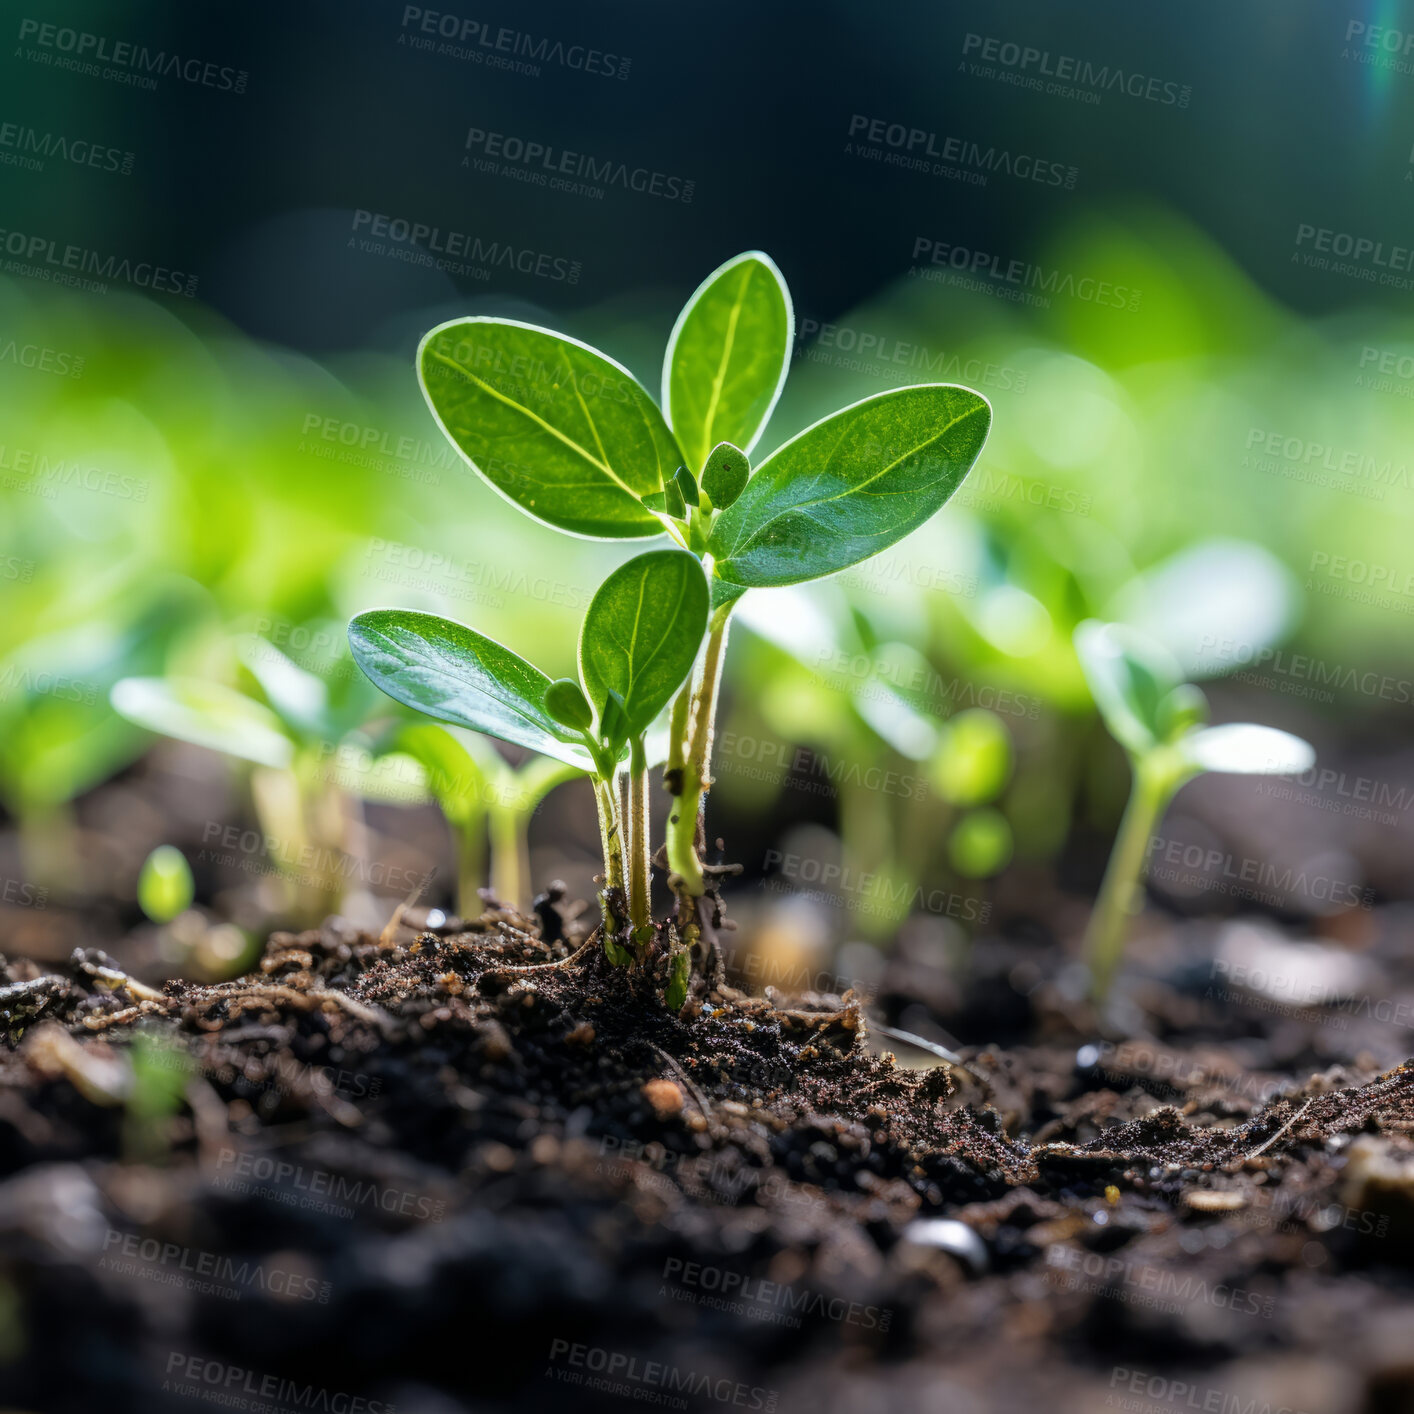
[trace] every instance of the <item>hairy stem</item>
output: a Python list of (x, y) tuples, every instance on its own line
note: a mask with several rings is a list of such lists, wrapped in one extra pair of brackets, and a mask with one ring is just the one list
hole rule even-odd
[(630, 919), (635, 943), (642, 946), (651, 932), (650, 855), (647, 765), (643, 742), (640, 736), (631, 743), (629, 794), (629, 874), (628, 887)]
[(623, 844), (621, 833), (618, 780), (616, 775), (610, 779), (596, 778), (594, 784), (595, 795), (605, 867), (604, 876), (604, 893), (601, 897), (605, 934), (610, 935), (618, 931), (622, 921), (617, 917), (611, 902), (611, 891), (623, 892), (624, 884)]
[(1150, 839), (1178, 783), (1173, 774), (1140, 760), (1135, 763), (1132, 787), (1085, 936), (1084, 951), (1090, 967), (1092, 995), (1097, 1002), (1106, 998), (1123, 953), (1130, 917), (1139, 911), (1143, 901), (1142, 882)]
[[(715, 716), (732, 605), (725, 605), (712, 615), (703, 662), (688, 713), (690, 729), (685, 757), (681, 765), (681, 788), (668, 819), (667, 851), (670, 870), (679, 877), (679, 892), (693, 898), (702, 897), (706, 887), (697, 845), (697, 832), (705, 796), (711, 785), (710, 769)], [(674, 706), (674, 726), (678, 717), (678, 706)]]

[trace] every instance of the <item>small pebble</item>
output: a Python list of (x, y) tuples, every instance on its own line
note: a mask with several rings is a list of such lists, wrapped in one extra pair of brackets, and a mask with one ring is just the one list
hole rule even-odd
[(989, 1268), (989, 1258), (986, 1246), (973, 1228), (959, 1220), (939, 1218), (923, 1218), (911, 1222), (904, 1231), (902, 1239), (920, 1245), (936, 1247), (961, 1261), (975, 1275), (983, 1275)]
[(641, 1089), (641, 1093), (661, 1119), (680, 1112), (684, 1106), (684, 1097), (680, 1088), (672, 1081), (660, 1078), (656, 1078), (645, 1082)]

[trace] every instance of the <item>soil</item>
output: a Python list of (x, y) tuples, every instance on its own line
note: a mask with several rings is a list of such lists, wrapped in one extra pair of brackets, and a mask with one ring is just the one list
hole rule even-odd
[[(1011, 943), (975, 960), (970, 989), (930, 1007), (936, 1025), (993, 1026), (1007, 1044), (963, 1045), (954, 1064), (923, 1039), (882, 1042), (856, 996), (761, 997), (701, 982), (680, 1017), (665, 1012), (648, 983), (609, 965), (580, 922), (547, 897), (533, 919), (493, 906), (472, 928), (415, 915), (374, 937), (333, 919), (318, 931), (272, 936), (256, 972), (232, 982), (143, 988), (97, 951), (79, 951), (62, 974), (14, 961), (0, 974), (0, 1006), (11, 1047), (0, 1062), (0, 1392), (13, 1407), (65, 1411), (225, 1408), (351, 1411), (605, 1409), (647, 1404), (687, 1410), (1299, 1410), (1323, 1414), (1414, 1408), (1414, 1065), (1384, 1067), (1351, 1031), (1338, 1063), (1320, 1016), (1224, 1007), (1226, 1037), (1191, 988), (1151, 979), (1138, 1034), (1119, 1037), (1043, 969), (1055, 948)], [(880, 994), (881, 1013), (920, 1005), (906, 947)], [(172, 1116), (142, 1119), (166, 1075), (186, 1094)], [(132, 1096), (122, 1053), (140, 1038), (144, 1089)]]

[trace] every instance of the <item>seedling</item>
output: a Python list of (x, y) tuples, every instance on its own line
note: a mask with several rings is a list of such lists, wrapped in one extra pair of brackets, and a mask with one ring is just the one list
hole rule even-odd
[(139, 876), (137, 891), (138, 902), (145, 915), (156, 924), (167, 925), (191, 906), (194, 896), (194, 882), (189, 864), (182, 852), (173, 845), (160, 845), (150, 853)]
[[(678, 900), (678, 929), (691, 948), (699, 931), (698, 902), (704, 895), (702, 807), (710, 784), (714, 721), (731, 609), (750, 588), (791, 585), (834, 574), (887, 549), (927, 521), (959, 487), (981, 450), (990, 426), (990, 406), (978, 393), (952, 384), (926, 384), (890, 390), (844, 408), (806, 429), (752, 467), (750, 458), (784, 386), (793, 339), (793, 311), (784, 279), (767, 256), (750, 251), (724, 264), (698, 287), (672, 329), (662, 375), (662, 409), (622, 365), (577, 340), (517, 321), (480, 317), (443, 323), (422, 339), (418, 361), (423, 393), (444, 432), (479, 475), (528, 514), (569, 534), (631, 540), (667, 534), (702, 567), (708, 618), (700, 662), (677, 691), (670, 718), (665, 784), (673, 797), (665, 854)], [(641, 732), (641, 720), (617, 723), (622, 686), (587, 674), (581, 639), (581, 668), (599, 743)], [(629, 835), (646, 814), (644, 763), (630, 751)], [(630, 870), (630, 911), (641, 920), (647, 880)], [(611, 881), (615, 865), (606, 835), (606, 865)]]
[[(579, 680), (553, 680), (506, 647), (458, 623), (427, 613), (386, 609), (356, 615), (348, 630), (355, 661), (386, 694), (443, 722), (475, 730), (539, 753), (593, 778), (605, 863), (604, 946), (615, 963), (642, 960), (653, 933), (650, 900), (646, 733), (690, 673), (707, 627), (709, 587), (697, 558), (681, 550), (659, 550), (635, 557), (610, 575), (595, 594), (585, 614), (579, 642)], [(619, 775), (625, 760), (629, 765), (628, 804), (624, 809)], [(627, 924), (627, 947), (620, 935)]]
[(405, 798), (406, 784), (386, 781), (377, 771), (364, 771), (351, 780), (338, 772), (338, 749), (364, 721), (372, 694), (361, 678), (352, 679), (354, 689), (334, 697), (323, 680), (299, 667), (271, 644), (253, 636), (242, 640), (242, 659), (256, 685), (260, 697), (215, 682), (177, 675), (123, 678), (113, 685), (110, 697), (117, 714), (150, 731), (214, 750), (252, 764), (251, 794), (265, 837), (280, 843), (276, 860), (301, 896), (300, 911), (317, 923), (339, 901), (346, 880), (340, 865), (351, 821), (343, 784), (354, 785), (360, 794), (379, 799), (392, 786), (391, 799)]
[(1306, 771), (1315, 761), (1314, 751), (1306, 741), (1278, 729), (1245, 723), (1208, 726), (1208, 700), (1199, 688), (1185, 681), (1178, 663), (1166, 649), (1131, 627), (1088, 620), (1077, 626), (1074, 641), (1081, 665), (1105, 725), (1129, 756), (1133, 773), (1131, 792), (1084, 941), (1095, 998), (1105, 999), (1122, 954), (1129, 917), (1143, 905), (1142, 883), (1150, 841), (1169, 802), (1185, 782), (1206, 771), (1246, 774), (1291, 774)]
[(457, 863), (457, 909), (463, 919), (475, 918), (480, 910), (479, 888), (488, 876), (484, 861), (489, 849), (489, 878), (492, 894), (505, 902), (524, 907), (529, 883), (528, 830), (530, 819), (553, 788), (584, 773), (577, 766), (537, 754), (519, 768), (512, 767), (475, 733), (425, 722), (403, 725), (394, 738), (397, 748), (419, 762), (425, 771), (427, 786), (455, 835)]

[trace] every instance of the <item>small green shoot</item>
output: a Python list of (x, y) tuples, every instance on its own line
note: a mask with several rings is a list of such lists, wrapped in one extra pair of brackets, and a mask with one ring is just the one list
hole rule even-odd
[(1084, 941), (1096, 1001), (1106, 998), (1122, 955), (1129, 919), (1142, 906), (1144, 873), (1152, 836), (1176, 790), (1192, 778), (1207, 771), (1247, 774), (1295, 774), (1309, 769), (1316, 758), (1310, 744), (1286, 732), (1254, 724), (1208, 725), (1208, 701), (1200, 689), (1184, 680), (1179, 664), (1165, 648), (1129, 626), (1086, 620), (1075, 630), (1075, 648), (1104, 724), (1129, 756), (1133, 774), (1131, 792)]
[(137, 891), (138, 902), (143, 912), (154, 923), (166, 926), (191, 906), (195, 890), (191, 869), (184, 854), (173, 845), (160, 845), (151, 852), (145, 862), (139, 876)]

